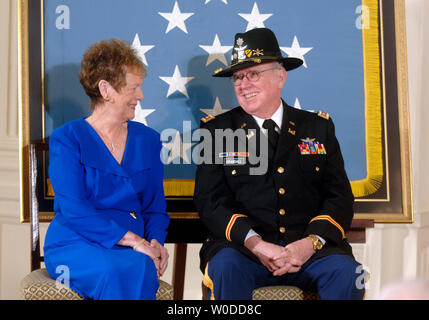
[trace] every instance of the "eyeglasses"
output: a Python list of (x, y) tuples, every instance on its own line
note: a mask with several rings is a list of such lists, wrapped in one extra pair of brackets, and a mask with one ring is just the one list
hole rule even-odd
[(259, 71), (253, 70), (254, 71), (250, 71), (245, 74), (235, 74), (232, 76), (230, 78), (232, 82), (235, 86), (239, 86), (242, 82), (245, 76), (249, 81), (254, 82), (258, 81), (260, 78), (262, 73), (267, 71), (272, 70), (279, 69), (277, 66), (276, 68), (272, 68)]

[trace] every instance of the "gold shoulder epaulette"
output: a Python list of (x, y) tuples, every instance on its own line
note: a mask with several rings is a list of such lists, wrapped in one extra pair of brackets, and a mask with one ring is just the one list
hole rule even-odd
[(215, 116), (212, 115), (208, 115), (204, 117), (200, 120), (205, 123), (206, 123), (216, 118), (215, 117)]
[(329, 120), (329, 116), (330, 117), (328, 113), (322, 111), (318, 111), (318, 116), (319, 116), (327, 120)]

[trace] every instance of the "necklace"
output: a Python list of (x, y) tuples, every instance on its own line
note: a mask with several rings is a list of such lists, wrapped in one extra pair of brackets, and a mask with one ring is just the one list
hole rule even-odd
[(111, 152), (115, 154), (116, 153), (116, 149), (114, 144), (113, 141), (103, 134), (102, 135), (101, 131), (96, 130), (99, 135), (105, 143), (107, 147)]
[[(106, 146), (112, 154), (116, 157), (116, 154), (121, 151), (124, 142), (123, 140), (125, 139), (120, 139), (118, 144), (116, 146), (114, 142), (114, 141), (101, 132), (101, 130), (97, 129), (92, 118), (89, 118), (88, 121), (93, 128), (105, 144)], [(121, 136), (122, 134), (123, 129), (127, 130), (128, 125), (126, 122), (119, 128), (117, 136), (115, 137)]]

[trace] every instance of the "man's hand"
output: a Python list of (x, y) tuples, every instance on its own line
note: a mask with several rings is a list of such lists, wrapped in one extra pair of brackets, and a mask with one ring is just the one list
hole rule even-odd
[(304, 238), (291, 243), (284, 248), (283, 249), (281, 254), (273, 258), (276, 265), (282, 265), (282, 267), (277, 269), (273, 273), (274, 276), (280, 276), (286, 273), (293, 273), (298, 272), (303, 264), (308, 261), (315, 252), (313, 248), (313, 243), (309, 238)]
[(282, 266), (282, 260), (275, 261), (274, 258), (280, 256), (283, 252), (284, 248), (278, 245), (267, 242), (262, 240), (259, 236), (255, 235), (246, 240), (244, 244), (246, 248), (248, 248), (252, 253), (256, 255), (262, 264), (271, 272), (277, 271)]

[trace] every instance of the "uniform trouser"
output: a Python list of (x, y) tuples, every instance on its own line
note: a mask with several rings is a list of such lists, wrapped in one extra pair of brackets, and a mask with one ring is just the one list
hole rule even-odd
[(289, 273), (282, 276), (274, 276), (262, 265), (255, 262), (234, 248), (223, 248), (209, 262), (206, 269), (205, 284), (209, 283), (208, 297), (220, 300), (252, 300), (252, 291), (260, 287), (274, 285), (287, 285), (296, 286), (307, 291), (317, 292), (321, 299), (363, 299), (365, 291), (365, 285), (364, 280), (367, 275), (360, 264), (351, 257), (346, 255), (336, 254), (308, 261), (301, 268), (297, 273)]

